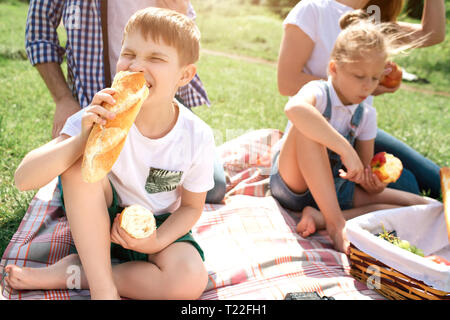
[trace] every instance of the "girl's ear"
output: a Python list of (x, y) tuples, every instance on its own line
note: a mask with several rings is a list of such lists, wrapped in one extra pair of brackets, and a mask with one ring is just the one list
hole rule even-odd
[(186, 85), (192, 80), (196, 73), (196, 65), (194, 64), (189, 64), (185, 66), (184, 65), (180, 80), (179, 81), (179, 87)]
[(334, 77), (335, 76), (337, 72), (336, 71), (336, 62), (334, 60), (330, 60), (328, 67), (329, 74)]

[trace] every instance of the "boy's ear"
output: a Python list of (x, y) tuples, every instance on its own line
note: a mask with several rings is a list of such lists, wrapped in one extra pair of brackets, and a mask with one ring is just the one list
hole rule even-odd
[(330, 60), (328, 67), (328, 71), (330, 75), (334, 76), (336, 73), (336, 62), (334, 60)]
[(195, 64), (189, 64), (183, 67), (182, 75), (179, 81), (179, 87), (186, 85), (192, 80), (196, 73), (196, 70), (197, 68)]

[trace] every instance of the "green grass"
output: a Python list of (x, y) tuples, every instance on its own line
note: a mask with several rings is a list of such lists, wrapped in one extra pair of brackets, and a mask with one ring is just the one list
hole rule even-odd
[(218, 145), (235, 137), (243, 132), (263, 128), (274, 128), (284, 130), (287, 121), (283, 116), (283, 111), (287, 98), (279, 95), (274, 77), (275, 68), (271, 66), (243, 62), (232, 59), (210, 55), (203, 55), (198, 65), (199, 74), (207, 89), (213, 104), (210, 108), (204, 106), (193, 109), (195, 113), (215, 129), (216, 143)]
[[(52, 99), (38, 73), (25, 58), (24, 39), (27, 4), (11, 0), (0, 0), (0, 202), (0, 254), (4, 251), (24, 215), (35, 192), (19, 192), (14, 186), (13, 176), (15, 170), (26, 153), (50, 140), (54, 106)], [(287, 98), (279, 95), (276, 82), (276, 66), (249, 62), (243, 60), (226, 58), (203, 53), (198, 64), (199, 74), (207, 89), (212, 104), (212, 108), (200, 107), (193, 110), (215, 130), (216, 141), (218, 145), (247, 131), (263, 128), (274, 128), (283, 130), (287, 121), (283, 111)], [(282, 32), (282, 19), (262, 6), (250, 6), (239, 0), (216, 1), (212, 0), (192, 0), (198, 16), (197, 22), (202, 32), (202, 47), (207, 49), (276, 61)], [(375, 101), (380, 127), (401, 139), (441, 166), (449, 166), (450, 152), (450, 135), (449, 100), (448, 96), (426, 94), (401, 90), (395, 94), (377, 97)], [(446, 43), (430, 48), (417, 50), (398, 60), (402, 65), (408, 65), (407, 69), (431, 80), (431, 84), (412, 87), (449, 92), (450, 84), (448, 74), (450, 62), (449, 42), (447, 37)], [(60, 28), (59, 33), (64, 44), (64, 31)], [(447, 35), (450, 29), (447, 22)]]
[(242, 1), (236, 0), (219, 1), (215, 0), (197, 0), (192, 2), (197, 13), (197, 17), (196, 21), (202, 33), (202, 47), (210, 49), (229, 53), (233, 53), (266, 59), (272, 61), (276, 61), (278, 54), (282, 32), (281, 21), (279, 17), (264, 6), (252, 6)]

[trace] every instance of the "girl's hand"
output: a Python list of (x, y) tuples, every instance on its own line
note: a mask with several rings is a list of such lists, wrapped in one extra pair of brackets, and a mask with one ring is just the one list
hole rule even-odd
[(82, 118), (82, 135), (87, 138), (94, 124), (105, 125), (108, 119), (114, 119), (115, 113), (109, 111), (100, 105), (104, 102), (113, 105), (116, 103), (112, 95), (117, 91), (111, 88), (106, 88), (96, 93), (90, 105), (86, 108)]
[(157, 236), (157, 231), (155, 230), (149, 237), (141, 239), (136, 239), (128, 235), (128, 234), (124, 229), (120, 227), (119, 218), (119, 214), (115, 217), (111, 231), (111, 241), (122, 246), (123, 248), (128, 249), (139, 252), (148, 254), (152, 254), (161, 251)]
[(378, 177), (372, 171), (369, 165), (365, 169), (364, 173), (364, 177), (363, 182), (362, 180), (360, 184), (368, 193), (373, 194), (379, 193), (381, 192), (386, 188), (387, 184), (380, 181)]
[(341, 155), (341, 159), (344, 166), (346, 167), (347, 171), (345, 171), (342, 169), (339, 170), (339, 174), (341, 178), (346, 179), (352, 181), (356, 183), (360, 183), (364, 176), (364, 167), (358, 154), (353, 148), (349, 148), (346, 154)]

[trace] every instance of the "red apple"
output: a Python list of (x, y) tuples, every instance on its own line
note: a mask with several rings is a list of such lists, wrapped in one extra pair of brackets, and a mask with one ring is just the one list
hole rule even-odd
[(391, 68), (391, 72), (383, 77), (382, 78), (379, 83), (379, 84), (389, 88), (394, 88), (398, 86), (401, 83), (402, 79), (402, 69), (398, 67), (398, 66), (395, 62), (389, 61), (386, 64), (385, 68)]
[(370, 163), (372, 170), (372, 172), (376, 174), (380, 181), (384, 183), (391, 183), (397, 181), (400, 176), (402, 172), (403, 168), (402, 162), (396, 157), (391, 154), (384, 152), (380, 152), (375, 154)]

